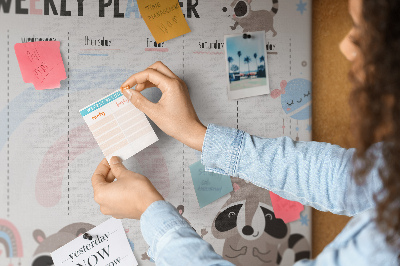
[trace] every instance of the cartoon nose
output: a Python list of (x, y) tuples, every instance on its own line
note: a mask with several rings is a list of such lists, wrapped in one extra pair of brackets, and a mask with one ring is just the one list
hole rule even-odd
[(287, 111), (290, 111), (291, 109), (292, 108), (287, 108)]
[(248, 235), (252, 235), (254, 231), (252, 227), (247, 225), (245, 226), (244, 226), (242, 230), (243, 234)]
[(227, 10), (226, 6), (225, 8), (224, 6), (222, 9), (223, 12), (226, 12)]

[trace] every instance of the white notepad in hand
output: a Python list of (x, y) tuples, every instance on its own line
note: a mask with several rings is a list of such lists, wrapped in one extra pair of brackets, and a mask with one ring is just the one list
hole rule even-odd
[(150, 145), (156, 142), (158, 138), (146, 117), (145, 114), (138, 109), (118, 90), (95, 102), (87, 106), (79, 111), (87, 124), (108, 162), (112, 156), (118, 156), (123, 160), (127, 159)]

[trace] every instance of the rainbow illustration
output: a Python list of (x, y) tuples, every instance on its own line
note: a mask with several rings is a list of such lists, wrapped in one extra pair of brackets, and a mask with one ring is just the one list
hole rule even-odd
[(20, 235), (18, 231), (14, 225), (10, 222), (6, 220), (2, 219), (0, 219), (0, 244), (3, 244), (6, 250), (6, 256), (9, 258), (21, 258), (23, 255), (22, 243)]

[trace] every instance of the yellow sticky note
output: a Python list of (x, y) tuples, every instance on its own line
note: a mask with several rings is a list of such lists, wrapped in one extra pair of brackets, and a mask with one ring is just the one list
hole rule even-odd
[(157, 43), (160, 43), (185, 34), (191, 31), (185, 19), (180, 6), (178, 0), (137, 0), (138, 5), (140, 13)]

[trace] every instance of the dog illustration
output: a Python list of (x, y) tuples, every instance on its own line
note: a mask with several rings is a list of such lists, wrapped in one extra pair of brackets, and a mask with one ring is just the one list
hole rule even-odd
[(306, 258), (310, 258), (310, 247), (308, 242), (301, 234), (290, 234), (290, 224), (285, 224), (283, 220), (275, 217), (268, 191), (238, 178), (232, 178), (234, 190), (228, 200), (223, 206), (214, 219), (211, 230), (214, 237), (218, 239), (225, 239), (222, 257), (236, 265), (279, 265), (282, 259), (283, 253), (288, 249), (292, 249), (295, 254), (295, 261)]
[[(272, 31), (274, 38), (277, 34), (273, 26), (274, 16), (277, 14), (279, 6), (278, 0), (272, 0), (273, 6), (270, 11), (264, 10), (252, 11), (250, 4), (253, 0), (234, 0), (230, 5), (233, 9), (234, 13), (232, 17), (235, 22), (231, 29), (234, 30), (236, 29), (238, 25), (242, 27), (243, 32), (262, 31), (268, 32)], [(228, 8), (224, 7), (222, 12), (227, 12)]]
[(36, 266), (53, 265), (53, 261), (51, 257), (50, 253), (56, 250), (71, 241), (77, 237), (94, 228), (95, 226), (91, 224), (87, 223), (75, 223), (64, 227), (56, 233), (47, 237), (42, 230), (38, 229), (33, 232), (33, 237), (39, 245), (34, 254), (34, 259), (31, 266)]

